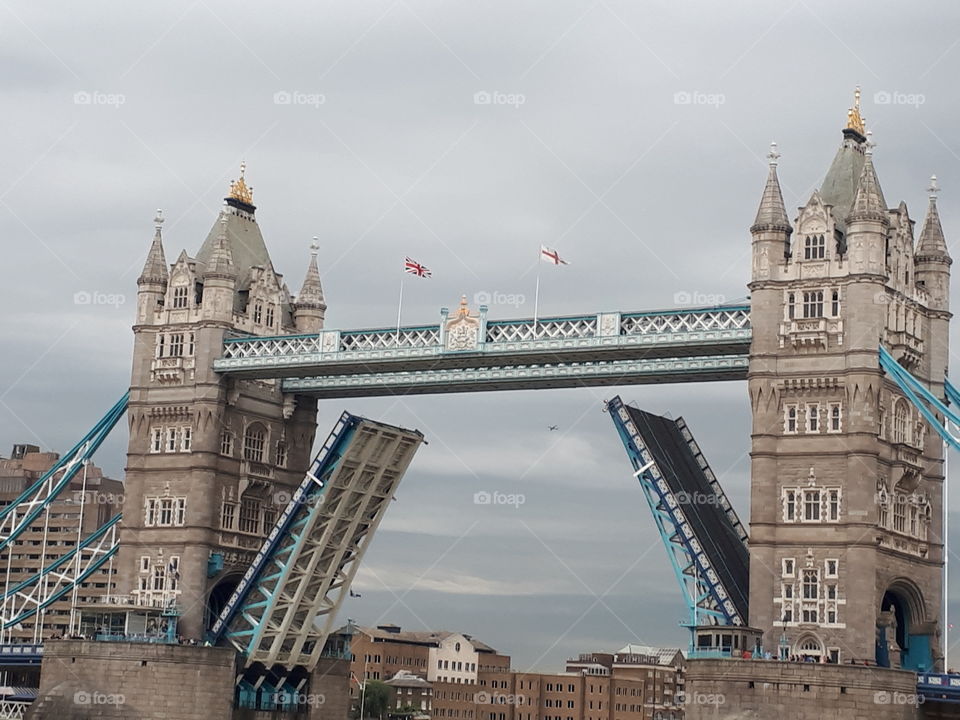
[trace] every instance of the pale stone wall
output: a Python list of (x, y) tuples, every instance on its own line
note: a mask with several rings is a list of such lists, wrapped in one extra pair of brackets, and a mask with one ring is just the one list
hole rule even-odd
[(744, 660), (690, 660), (687, 666), (685, 720), (821, 720), (828, 717), (837, 720), (919, 720), (921, 706), (916, 697), (916, 675), (911, 672), (862, 666)]
[(85, 720), (89, 718), (153, 720), (232, 720), (236, 653), (228, 648), (48, 640), (45, 644), (38, 698), (27, 714), (28, 720)]

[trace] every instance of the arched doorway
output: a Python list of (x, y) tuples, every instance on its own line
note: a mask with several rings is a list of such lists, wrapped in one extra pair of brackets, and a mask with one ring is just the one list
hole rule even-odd
[(808, 634), (799, 638), (794, 648), (794, 655), (805, 661), (821, 662), (824, 658), (824, 650), (823, 645), (817, 637)]
[(205, 615), (205, 629), (209, 631), (240, 582), (243, 576), (241, 572), (235, 572), (224, 575), (214, 586), (210, 591), (207, 599)]
[(882, 596), (880, 607), (881, 616), (878, 624), (877, 661), (878, 665), (888, 667), (895, 664), (890, 652), (891, 641), (895, 641), (900, 653), (900, 667), (907, 670), (928, 671), (934, 667), (930, 632), (919, 633), (920, 627), (925, 621), (925, 610), (922, 596), (915, 584), (905, 579), (898, 579), (891, 584)]

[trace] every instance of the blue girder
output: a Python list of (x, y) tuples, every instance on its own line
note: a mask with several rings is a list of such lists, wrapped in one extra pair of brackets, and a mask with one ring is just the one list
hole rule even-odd
[(126, 410), (129, 398), (129, 391), (104, 415), (79, 443), (63, 456), (40, 478), (23, 492), (19, 497), (0, 511), (0, 551), (5, 548), (25, 531), (36, 520), (49, 504), (65, 489), (76, 474), (93, 455), (107, 437)]
[[(917, 409), (930, 426), (954, 449), (960, 450), (960, 438), (955, 437), (937, 417), (935, 412), (939, 413), (955, 426), (960, 427), (960, 416), (897, 362), (893, 355), (881, 345), (879, 351), (879, 365)], [(945, 377), (944, 379), (946, 398), (960, 406), (960, 394)]]
[[(327, 438), (308, 472), (281, 515), (265, 542), (211, 629), (207, 638), (214, 644), (224, 637), (232, 621), (239, 611), (247, 612), (264, 604), (246, 605), (247, 600), (255, 586), (264, 584), (276, 579), (286, 566), (285, 561), (302, 537), (297, 531), (305, 523), (308, 512), (318, 506), (325, 486), (325, 481), (336, 467), (341, 455), (339, 451), (351, 436), (353, 430), (362, 418), (344, 412)], [(250, 635), (253, 631), (239, 631), (235, 635)], [(267, 576), (266, 571), (272, 565), (276, 570)], [(268, 596), (272, 596), (271, 592), (263, 592)]]

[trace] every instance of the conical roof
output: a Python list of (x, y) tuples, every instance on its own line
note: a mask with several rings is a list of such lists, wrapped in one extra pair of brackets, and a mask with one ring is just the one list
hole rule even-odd
[(777, 173), (777, 160), (779, 156), (776, 147), (776, 143), (771, 143), (771, 152), (768, 157), (770, 161), (768, 176), (756, 217), (752, 227), (752, 231), (763, 230), (778, 230), (786, 232), (793, 232), (786, 211)]
[(304, 282), (294, 304), (299, 308), (313, 308), (326, 309), (325, 303), (317, 261), (318, 246), (315, 238), (311, 248), (311, 256)]
[(936, 194), (939, 190), (935, 176), (932, 176), (929, 189), (929, 203), (927, 213), (918, 243), (916, 253), (917, 259), (924, 258), (950, 258), (937, 207)]
[(138, 284), (151, 283), (151, 282), (164, 283), (169, 280), (169, 268), (166, 261), (162, 243), (161, 228), (163, 221), (162, 211), (158, 210), (155, 219), (155, 233), (142, 271), (138, 279)]
[(847, 220), (849, 222), (857, 220), (888, 220), (887, 207), (873, 163), (871, 150), (868, 145), (864, 163)]

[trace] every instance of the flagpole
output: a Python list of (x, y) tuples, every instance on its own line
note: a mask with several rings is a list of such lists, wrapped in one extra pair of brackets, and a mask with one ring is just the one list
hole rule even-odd
[(398, 309), (397, 323), (396, 338), (396, 344), (399, 348), (400, 340), (401, 317), (402, 309), (403, 291), (404, 279), (403, 275), (401, 278), (400, 287)]
[(541, 261), (543, 252), (542, 245), (538, 251), (537, 268), (536, 279), (534, 317), (533, 328), (533, 339), (536, 339), (538, 322), (539, 301)]

